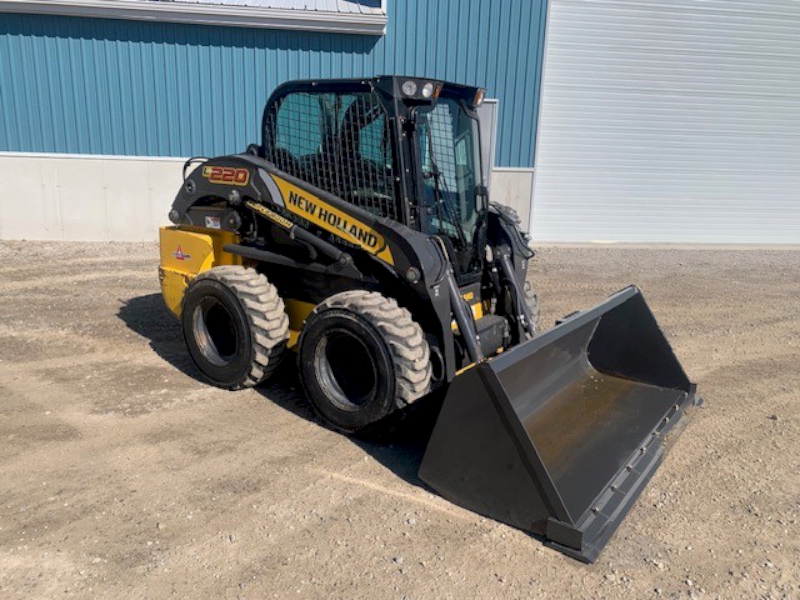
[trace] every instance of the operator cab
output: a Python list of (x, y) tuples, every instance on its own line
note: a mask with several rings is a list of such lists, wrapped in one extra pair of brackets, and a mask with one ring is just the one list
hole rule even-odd
[(328, 192), (373, 214), (399, 222), (421, 232), (438, 236), (448, 249), (460, 284), (475, 283), (481, 276), (483, 247), (486, 238), (485, 215), (488, 204), (482, 175), (478, 119), (475, 110), (483, 101), (483, 89), (426, 79), (384, 76), (370, 79), (290, 82), (278, 87), (267, 103), (263, 118), (263, 142), (258, 153), (284, 172)]

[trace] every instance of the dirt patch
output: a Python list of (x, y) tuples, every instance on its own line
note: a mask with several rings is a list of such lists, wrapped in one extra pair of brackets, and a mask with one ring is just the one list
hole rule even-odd
[[(135, 417), (169, 409), (177, 403), (183, 403), (190, 400), (194, 382), (186, 379), (170, 365), (156, 364), (137, 364), (133, 356), (120, 355), (114, 356), (101, 353), (96, 353), (85, 357), (80, 366), (62, 369), (38, 369), (34, 374), (42, 381), (48, 381), (55, 387), (70, 387), (83, 397), (93, 398), (91, 413)], [(142, 386), (141, 381), (148, 381), (148, 385)]]
[(0, 598), (104, 597), (331, 598), (797, 598), (800, 594), (800, 297), (800, 250), (591, 247), (545, 247), (539, 253), (531, 278), (540, 295), (544, 325), (574, 310), (589, 307), (630, 282), (639, 285), (705, 401), (596, 564), (583, 566), (543, 546), (540, 540), (454, 506), (428, 490), (415, 475), (435, 411), (422, 408), (399, 423), (395, 435), (387, 441), (356, 442), (321, 427), (299, 393), (291, 360), (275, 384), (233, 394), (202, 384), (183, 347), (178, 324), (161, 304), (156, 273), (157, 249), (152, 245), (0, 243), (0, 524)]

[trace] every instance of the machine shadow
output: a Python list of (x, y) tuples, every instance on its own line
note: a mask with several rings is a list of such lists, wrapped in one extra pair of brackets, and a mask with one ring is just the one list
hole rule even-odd
[(123, 321), (128, 328), (148, 341), (151, 348), (157, 355), (186, 375), (199, 380), (201, 376), (185, 349), (180, 323), (166, 307), (162, 298), (161, 294), (150, 294), (125, 300), (117, 313), (118, 318)]
[[(409, 407), (392, 415), (377, 428), (358, 437), (347, 438), (374, 459), (410, 484), (429, 489), (417, 475), (428, 441), (443, 401), (443, 393), (434, 393)], [(156, 293), (132, 298), (123, 303), (118, 312), (118, 316), (130, 330), (148, 340), (150, 348), (161, 358), (189, 377), (205, 383), (201, 373), (195, 366), (188, 354), (183, 339), (180, 323), (164, 305), (161, 295)], [(274, 378), (255, 389), (263, 397), (284, 409), (321, 427), (325, 427), (303, 396), (297, 376), (295, 362), (292, 357), (285, 361)]]

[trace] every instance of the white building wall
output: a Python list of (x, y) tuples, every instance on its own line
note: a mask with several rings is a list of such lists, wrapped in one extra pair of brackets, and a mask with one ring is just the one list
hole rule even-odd
[(100, 241), (156, 241), (158, 227), (168, 223), (167, 214), (182, 180), (183, 159), (140, 158), (134, 157), (98, 157), (54, 155), (16, 155), (0, 154), (0, 239)]
[(531, 217), (531, 204), (534, 182), (534, 169), (495, 168), (492, 172), (490, 197), (492, 202), (498, 202), (515, 209), (520, 217), (523, 227), (527, 226)]
[(536, 165), (532, 229), (536, 241), (592, 241), (734, 243), (800, 243), (800, 1), (788, 0), (551, 0), (548, 27)]
[[(0, 239), (22, 240), (123, 241), (156, 241), (159, 226), (170, 224), (167, 215), (182, 180), (183, 158), (98, 157), (35, 154), (27, 155), (0, 153)], [(516, 207), (524, 222), (528, 221), (533, 179), (531, 170), (500, 170), (492, 171), (492, 199)]]

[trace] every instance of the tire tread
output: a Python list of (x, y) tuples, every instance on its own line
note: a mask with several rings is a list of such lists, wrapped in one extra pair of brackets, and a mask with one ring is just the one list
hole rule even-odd
[(353, 311), (368, 320), (371, 325), (377, 329), (386, 341), (394, 360), (396, 375), (396, 393), (398, 408), (407, 405), (427, 394), (430, 390), (432, 370), (430, 359), (430, 347), (419, 324), (414, 321), (410, 312), (405, 308), (399, 306), (395, 299), (387, 297), (379, 293), (362, 290), (354, 290), (336, 294), (323, 301), (315, 311), (325, 308), (339, 308)]
[(523, 288), (524, 294), (524, 300), (529, 308), (534, 332), (538, 333), (539, 331), (541, 318), (539, 301), (535, 290), (530, 282), (526, 281)]
[(253, 387), (266, 380), (274, 374), (284, 357), (289, 336), (289, 324), (283, 301), (278, 293), (277, 288), (269, 282), (265, 275), (252, 268), (240, 266), (219, 266), (204, 272), (197, 276), (194, 281), (213, 280), (229, 288), (240, 302), (249, 321), (253, 346), (253, 353), (248, 374), (245, 379), (230, 389), (239, 389)]

